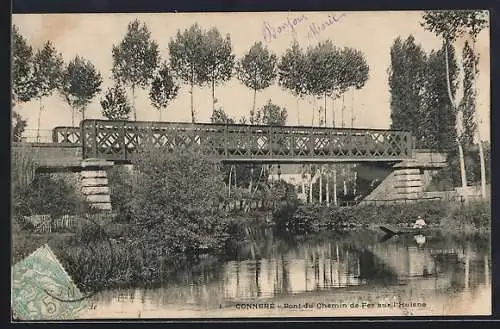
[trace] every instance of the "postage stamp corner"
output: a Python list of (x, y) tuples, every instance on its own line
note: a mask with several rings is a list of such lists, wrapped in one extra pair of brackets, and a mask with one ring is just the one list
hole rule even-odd
[(87, 302), (80, 291), (48, 245), (44, 245), (16, 264), (12, 268), (12, 315), (14, 319), (21, 320), (56, 320), (77, 319), (79, 313), (86, 308)]

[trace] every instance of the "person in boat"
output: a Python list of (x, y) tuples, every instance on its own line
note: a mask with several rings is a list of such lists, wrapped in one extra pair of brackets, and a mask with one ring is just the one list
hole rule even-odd
[(426, 237), (424, 235), (418, 234), (420, 235), (416, 235), (415, 234), (414, 239), (419, 247), (421, 247), (425, 244), (426, 240)]
[(418, 216), (418, 217), (414, 224), (413, 223), (413, 228), (420, 229), (426, 226), (426, 224), (424, 220), (423, 220), (421, 216)]

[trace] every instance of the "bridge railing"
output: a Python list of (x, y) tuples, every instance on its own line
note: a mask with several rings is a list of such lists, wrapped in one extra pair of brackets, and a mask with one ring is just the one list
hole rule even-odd
[(52, 142), (60, 144), (70, 144), (81, 145), (81, 127), (60, 126), (56, 127), (52, 130)]
[(95, 120), (83, 120), (80, 127), (58, 127), (54, 129), (54, 143), (81, 143), (84, 158), (93, 157), (105, 158), (111, 160), (130, 160), (131, 155), (143, 146), (150, 145), (165, 147), (169, 151), (180, 148), (203, 147), (210, 155), (219, 156), (234, 160), (265, 158), (281, 159), (288, 158), (313, 158), (319, 160), (327, 158), (366, 159), (380, 158), (387, 160), (399, 160), (411, 157), (413, 140), (409, 132), (389, 130), (332, 128), (293, 126), (270, 126), (227, 124), (155, 122)]

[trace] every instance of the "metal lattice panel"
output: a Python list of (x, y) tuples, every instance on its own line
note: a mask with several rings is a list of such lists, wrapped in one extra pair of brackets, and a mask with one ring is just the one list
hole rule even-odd
[(386, 161), (407, 159), (411, 157), (412, 139), (410, 132), (368, 129), (349, 129), (306, 127), (205, 124), (94, 120), (83, 120), (80, 127), (58, 127), (53, 130), (54, 143), (81, 144), (84, 158), (97, 157), (118, 161), (130, 161), (133, 154), (142, 147), (149, 145), (162, 148), (168, 152), (182, 148), (201, 148), (207, 154), (223, 158), (228, 161), (284, 161), (291, 160), (300, 162), (349, 160), (356, 161), (382, 159)]
[(81, 133), (80, 129), (76, 127), (57, 127), (53, 129), (53, 138), (52, 138), (54, 143), (63, 144), (75, 144), (77, 145), (81, 143), (80, 137)]

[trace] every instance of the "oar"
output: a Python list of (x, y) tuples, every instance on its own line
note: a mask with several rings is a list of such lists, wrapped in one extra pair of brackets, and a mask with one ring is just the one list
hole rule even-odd
[(385, 235), (381, 238), (379, 242), (384, 242), (388, 240), (394, 236), (399, 234), (398, 233), (384, 226), (380, 226), (380, 229), (385, 232)]
[(380, 226), (379, 228), (387, 234), (392, 235), (396, 235), (399, 233), (397, 232), (396, 232), (384, 226)]

